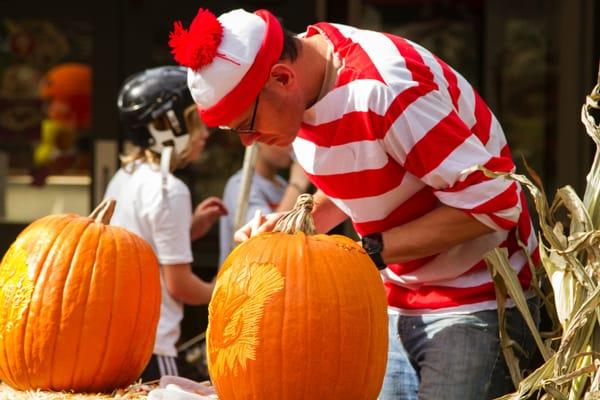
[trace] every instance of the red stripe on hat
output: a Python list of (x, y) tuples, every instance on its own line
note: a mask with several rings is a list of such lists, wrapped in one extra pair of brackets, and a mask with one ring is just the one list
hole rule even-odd
[(227, 124), (236, 118), (246, 109), (251, 105), (269, 77), (271, 68), (280, 57), (283, 47), (283, 30), (277, 18), (267, 10), (259, 10), (254, 13), (262, 18), (266, 24), (266, 29), (265, 36), (253, 63), (240, 82), (228, 93), (224, 97), (211, 107), (206, 109), (200, 110), (200, 115), (204, 123), (209, 126), (215, 126)]

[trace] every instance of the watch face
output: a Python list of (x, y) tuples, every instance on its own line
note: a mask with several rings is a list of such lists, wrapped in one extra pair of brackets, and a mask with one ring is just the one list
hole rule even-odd
[(381, 234), (374, 236), (368, 235), (363, 237), (362, 239), (363, 247), (366, 251), (368, 254), (380, 253), (383, 249), (381, 238)]

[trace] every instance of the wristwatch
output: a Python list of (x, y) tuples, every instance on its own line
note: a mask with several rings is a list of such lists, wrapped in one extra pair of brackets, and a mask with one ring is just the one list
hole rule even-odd
[(383, 250), (383, 245), (382, 234), (378, 232), (366, 235), (361, 238), (361, 242), (362, 246), (374, 263), (379, 270), (385, 269), (386, 265), (383, 260), (381, 253)]

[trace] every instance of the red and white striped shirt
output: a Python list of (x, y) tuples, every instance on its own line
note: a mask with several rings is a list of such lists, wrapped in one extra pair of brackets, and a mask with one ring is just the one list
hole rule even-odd
[(306, 37), (320, 33), (331, 44), (334, 53), (342, 63), (333, 88), (305, 113), (301, 129), (294, 143), (296, 157), (315, 185), (349, 216), (360, 235), (385, 231), (420, 217), (442, 204), (460, 209), (492, 228), (493, 232), (458, 245), (442, 253), (405, 263), (389, 265), (383, 273), (390, 307), (406, 314), (468, 312), (496, 308), (494, 285), (482, 257), (495, 247), (507, 247), (511, 264), (516, 271), (524, 288), (528, 288), (531, 277), (526, 254), (517, 243), (523, 243), (536, 264), (538, 259), (537, 243), (521, 187), (514, 181), (487, 178), (480, 172), (464, 173), (466, 169), (479, 164), (496, 171), (513, 171), (515, 167), (502, 128), (488, 107), (469, 83), (458, 73), (426, 49), (401, 37), (329, 23), (308, 26)]

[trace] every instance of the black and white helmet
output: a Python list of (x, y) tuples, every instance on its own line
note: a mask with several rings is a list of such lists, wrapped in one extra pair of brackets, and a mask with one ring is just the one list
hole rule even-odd
[(117, 104), (121, 121), (127, 130), (129, 137), (133, 143), (143, 148), (148, 148), (160, 154), (169, 146), (177, 154), (182, 153), (187, 147), (190, 135), (184, 117), (184, 111), (194, 104), (187, 85), (187, 69), (179, 66), (161, 66), (136, 73), (127, 78), (119, 92)]

